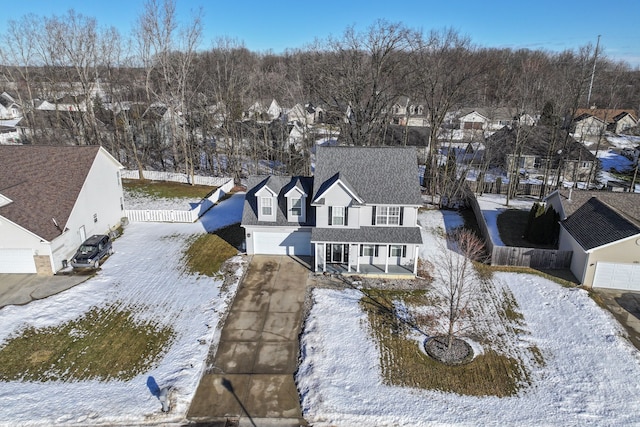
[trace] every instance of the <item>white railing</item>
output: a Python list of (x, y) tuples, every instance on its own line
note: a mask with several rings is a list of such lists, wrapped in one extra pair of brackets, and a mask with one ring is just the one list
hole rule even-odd
[[(218, 187), (223, 185), (228, 182), (231, 178), (227, 177), (217, 177), (201, 176), (197, 175), (193, 177), (193, 182), (191, 181), (191, 177), (184, 173), (157, 171), (143, 171), (143, 175), (144, 179), (159, 181), (168, 181), (201, 185)], [(140, 175), (138, 170), (121, 170), (121, 177), (125, 179), (140, 179)]]
[(212, 207), (227, 193), (234, 187), (234, 183), (233, 179), (227, 178), (227, 182), (217, 188), (209, 197), (202, 199), (197, 206), (190, 210), (125, 210), (125, 216), (132, 222), (173, 222), (190, 223), (194, 222), (203, 215)]

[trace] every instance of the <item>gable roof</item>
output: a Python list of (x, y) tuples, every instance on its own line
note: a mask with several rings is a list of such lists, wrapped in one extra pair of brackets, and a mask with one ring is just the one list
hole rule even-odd
[(516, 108), (504, 107), (477, 107), (475, 108), (464, 108), (460, 109), (460, 113), (459, 117), (461, 118), (474, 112), (482, 116), (488, 120), (498, 121), (499, 120), (515, 120), (519, 113)]
[[(512, 128), (502, 128), (486, 139), (485, 144), (487, 150), (492, 152), (493, 157), (504, 162), (504, 158), (508, 155), (513, 154), (515, 149), (518, 130), (520, 130), (520, 138), (522, 150), (521, 155), (531, 155), (546, 158), (551, 151), (551, 158), (553, 161), (553, 167), (557, 167), (561, 158), (568, 160), (596, 161), (595, 155), (570, 136), (567, 136), (566, 131), (556, 130), (554, 150), (550, 150), (553, 143), (553, 135), (552, 130), (549, 126), (539, 125), (532, 126), (522, 125), (521, 126)], [(563, 148), (565, 138), (567, 138), (566, 146)], [(562, 153), (557, 151), (563, 147)]]
[(50, 241), (59, 236), (61, 232), (52, 221), (54, 217), (61, 230), (65, 227), (73, 208), (91, 167), (101, 147), (97, 146), (44, 146), (0, 145), (0, 193), (14, 201), (0, 208), (0, 215), (44, 239)]
[[(282, 226), (293, 224), (287, 220), (287, 210), (285, 194), (289, 192), (292, 188), (297, 187), (306, 194), (311, 194), (313, 178), (309, 177), (291, 176), (250, 176), (247, 181), (247, 186), (248, 190), (245, 196), (245, 203), (242, 216), (242, 225), (259, 225)], [(278, 195), (276, 210), (276, 221), (258, 221), (258, 205), (256, 193), (266, 187)], [(313, 210), (309, 209), (310, 198), (306, 197), (307, 208), (305, 221), (299, 225), (312, 225), (316, 222), (313, 214)]]
[(356, 199), (358, 203), (362, 203), (362, 199), (357, 193), (353, 186), (349, 183), (347, 178), (339, 172), (321, 184), (316, 193), (314, 197), (314, 201), (321, 199), (325, 192), (329, 190), (335, 183), (340, 182), (350, 194), (352, 198)]
[(592, 197), (565, 220), (561, 222), (564, 227), (586, 251), (633, 236), (640, 234), (640, 227), (620, 214), (619, 212), (597, 198)]
[(570, 191), (566, 189), (560, 189), (559, 195), (563, 208), (568, 218), (584, 204), (593, 197), (597, 197), (601, 201), (616, 210), (627, 218), (627, 219), (640, 225), (640, 193), (618, 192), (599, 190), (582, 190), (574, 189)]
[(634, 109), (609, 109), (587, 108), (583, 108), (581, 109), (577, 109), (574, 115), (577, 121), (579, 117), (587, 115), (593, 116), (604, 122), (611, 123), (616, 121), (625, 116), (623, 113), (627, 113), (635, 119), (638, 117)]
[(339, 173), (342, 181), (347, 181), (359, 197), (367, 204), (422, 205), (417, 166), (417, 156), (416, 149), (412, 147), (352, 147), (336, 146), (332, 147), (318, 146), (316, 152), (316, 168), (314, 173), (313, 196), (314, 201), (324, 190), (326, 183)]

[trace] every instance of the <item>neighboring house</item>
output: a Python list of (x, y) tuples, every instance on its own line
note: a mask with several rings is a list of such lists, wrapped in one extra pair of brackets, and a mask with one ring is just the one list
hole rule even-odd
[(287, 121), (291, 123), (299, 122), (302, 125), (311, 125), (315, 123), (318, 118), (318, 112), (316, 107), (311, 104), (307, 104), (304, 106), (299, 103), (287, 111)]
[(270, 120), (274, 120), (280, 118), (283, 112), (283, 110), (280, 106), (275, 99), (273, 99), (267, 111), (268, 117), (269, 115)]
[(424, 147), (428, 147), (430, 128), (419, 126), (411, 126), (393, 125), (389, 124), (383, 131), (383, 137), (384, 145), (389, 146), (401, 146)]
[(337, 272), (357, 274), (416, 274), (418, 254), (422, 241), (417, 219), (418, 209), (422, 204), (418, 177), (416, 172), (417, 158), (415, 149), (406, 147), (326, 147), (318, 146), (316, 150), (316, 168), (313, 178), (293, 177), (271, 177), (253, 178), (246, 196), (242, 225), (245, 229), (247, 254), (312, 255), (313, 270), (317, 272)]
[(484, 152), (485, 148), (483, 143), (479, 142), (451, 142), (453, 141), (446, 142), (442, 141), (440, 145), (440, 153), (445, 158), (451, 155), (455, 157), (457, 163), (476, 164), (481, 163), (484, 158)]
[(561, 220), (559, 243), (559, 249), (573, 251), (570, 269), (583, 286), (589, 287), (621, 289), (640, 291), (640, 193), (625, 193), (601, 191), (556, 191), (547, 196), (546, 201), (559, 213)]
[(22, 116), (22, 112), (20, 106), (12, 96), (5, 92), (0, 94), (0, 120), (8, 120), (17, 118)]
[(392, 118), (391, 119), (391, 124), (404, 126), (421, 127), (427, 127), (429, 122), (426, 115), (427, 109), (425, 103), (412, 101), (406, 96), (401, 96), (391, 107)]
[[(44, 134), (53, 141), (58, 141), (62, 143), (66, 143), (74, 141), (78, 144), (83, 144), (88, 140), (89, 120), (85, 112), (80, 111), (44, 110), (34, 110), (28, 116), (22, 117), (16, 125), (20, 137), (28, 140), (38, 135), (42, 136)], [(105, 124), (96, 118), (94, 123), (99, 133), (106, 133)]]
[(17, 128), (13, 126), (6, 126), (0, 125), (0, 144), (16, 144), (20, 143), (20, 137)]
[(604, 109), (590, 108), (588, 109), (577, 109), (573, 119), (574, 127), (574, 133), (578, 136), (595, 136), (600, 135), (607, 131), (619, 134), (637, 125), (637, 116), (635, 111), (631, 109)]
[(55, 102), (44, 101), (39, 105), (37, 106), (36, 110), (49, 111), (53, 111), (86, 112), (88, 107), (86, 97), (82, 95), (66, 95), (62, 97), (53, 101)]
[[(496, 108), (470, 108), (462, 109), (459, 113), (459, 128), (463, 130), (473, 130), (496, 131), (505, 127), (511, 127), (514, 123), (518, 121), (518, 115), (515, 109), (504, 107), (498, 107)], [(526, 114), (523, 119), (525, 124), (532, 119)]]
[(100, 146), (0, 146), (0, 273), (34, 273), (50, 275), (60, 270), (73, 255), (80, 244), (92, 234), (104, 234), (119, 226), (123, 215), (123, 193), (120, 175), (121, 164)]
[(595, 175), (597, 158), (581, 144), (563, 131), (553, 132), (551, 128), (542, 125), (532, 126), (523, 126), (512, 128), (503, 128), (486, 139), (485, 144), (485, 154), (492, 166), (502, 168), (506, 170), (518, 170), (522, 175), (537, 176), (557, 177), (570, 181), (587, 181), (590, 174), (592, 175), (589, 181), (593, 182), (593, 174)]

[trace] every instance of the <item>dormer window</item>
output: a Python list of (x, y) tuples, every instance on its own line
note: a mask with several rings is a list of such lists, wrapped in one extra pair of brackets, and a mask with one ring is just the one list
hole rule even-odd
[(287, 221), (292, 222), (296, 222), (301, 223), (306, 220), (306, 199), (307, 195), (300, 187), (294, 187), (285, 194), (287, 206)]
[(271, 197), (261, 197), (260, 199), (261, 211), (261, 215), (264, 216), (268, 217), (272, 216), (273, 212), (273, 198)]
[(300, 217), (302, 214), (302, 199), (300, 198), (292, 198), (291, 200), (291, 204), (290, 213), (292, 217)]

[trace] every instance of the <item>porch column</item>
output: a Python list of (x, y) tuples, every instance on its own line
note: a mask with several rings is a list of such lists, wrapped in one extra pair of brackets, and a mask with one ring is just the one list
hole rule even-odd
[(417, 271), (419, 254), (419, 247), (417, 244), (414, 249), (414, 263), (413, 274), (416, 275), (417, 275)]
[(360, 273), (360, 263), (359, 256), (361, 244), (359, 244), (357, 245), (356, 256), (356, 272), (359, 273)]
[(389, 251), (390, 245), (385, 245), (385, 274), (388, 273), (388, 267), (389, 255)]
[(326, 247), (327, 243), (324, 243), (323, 246), (323, 272), (326, 272), (327, 261), (326, 252)]
[(352, 245), (350, 244), (348, 244), (348, 253), (347, 272), (350, 273), (351, 271), (351, 253)]

